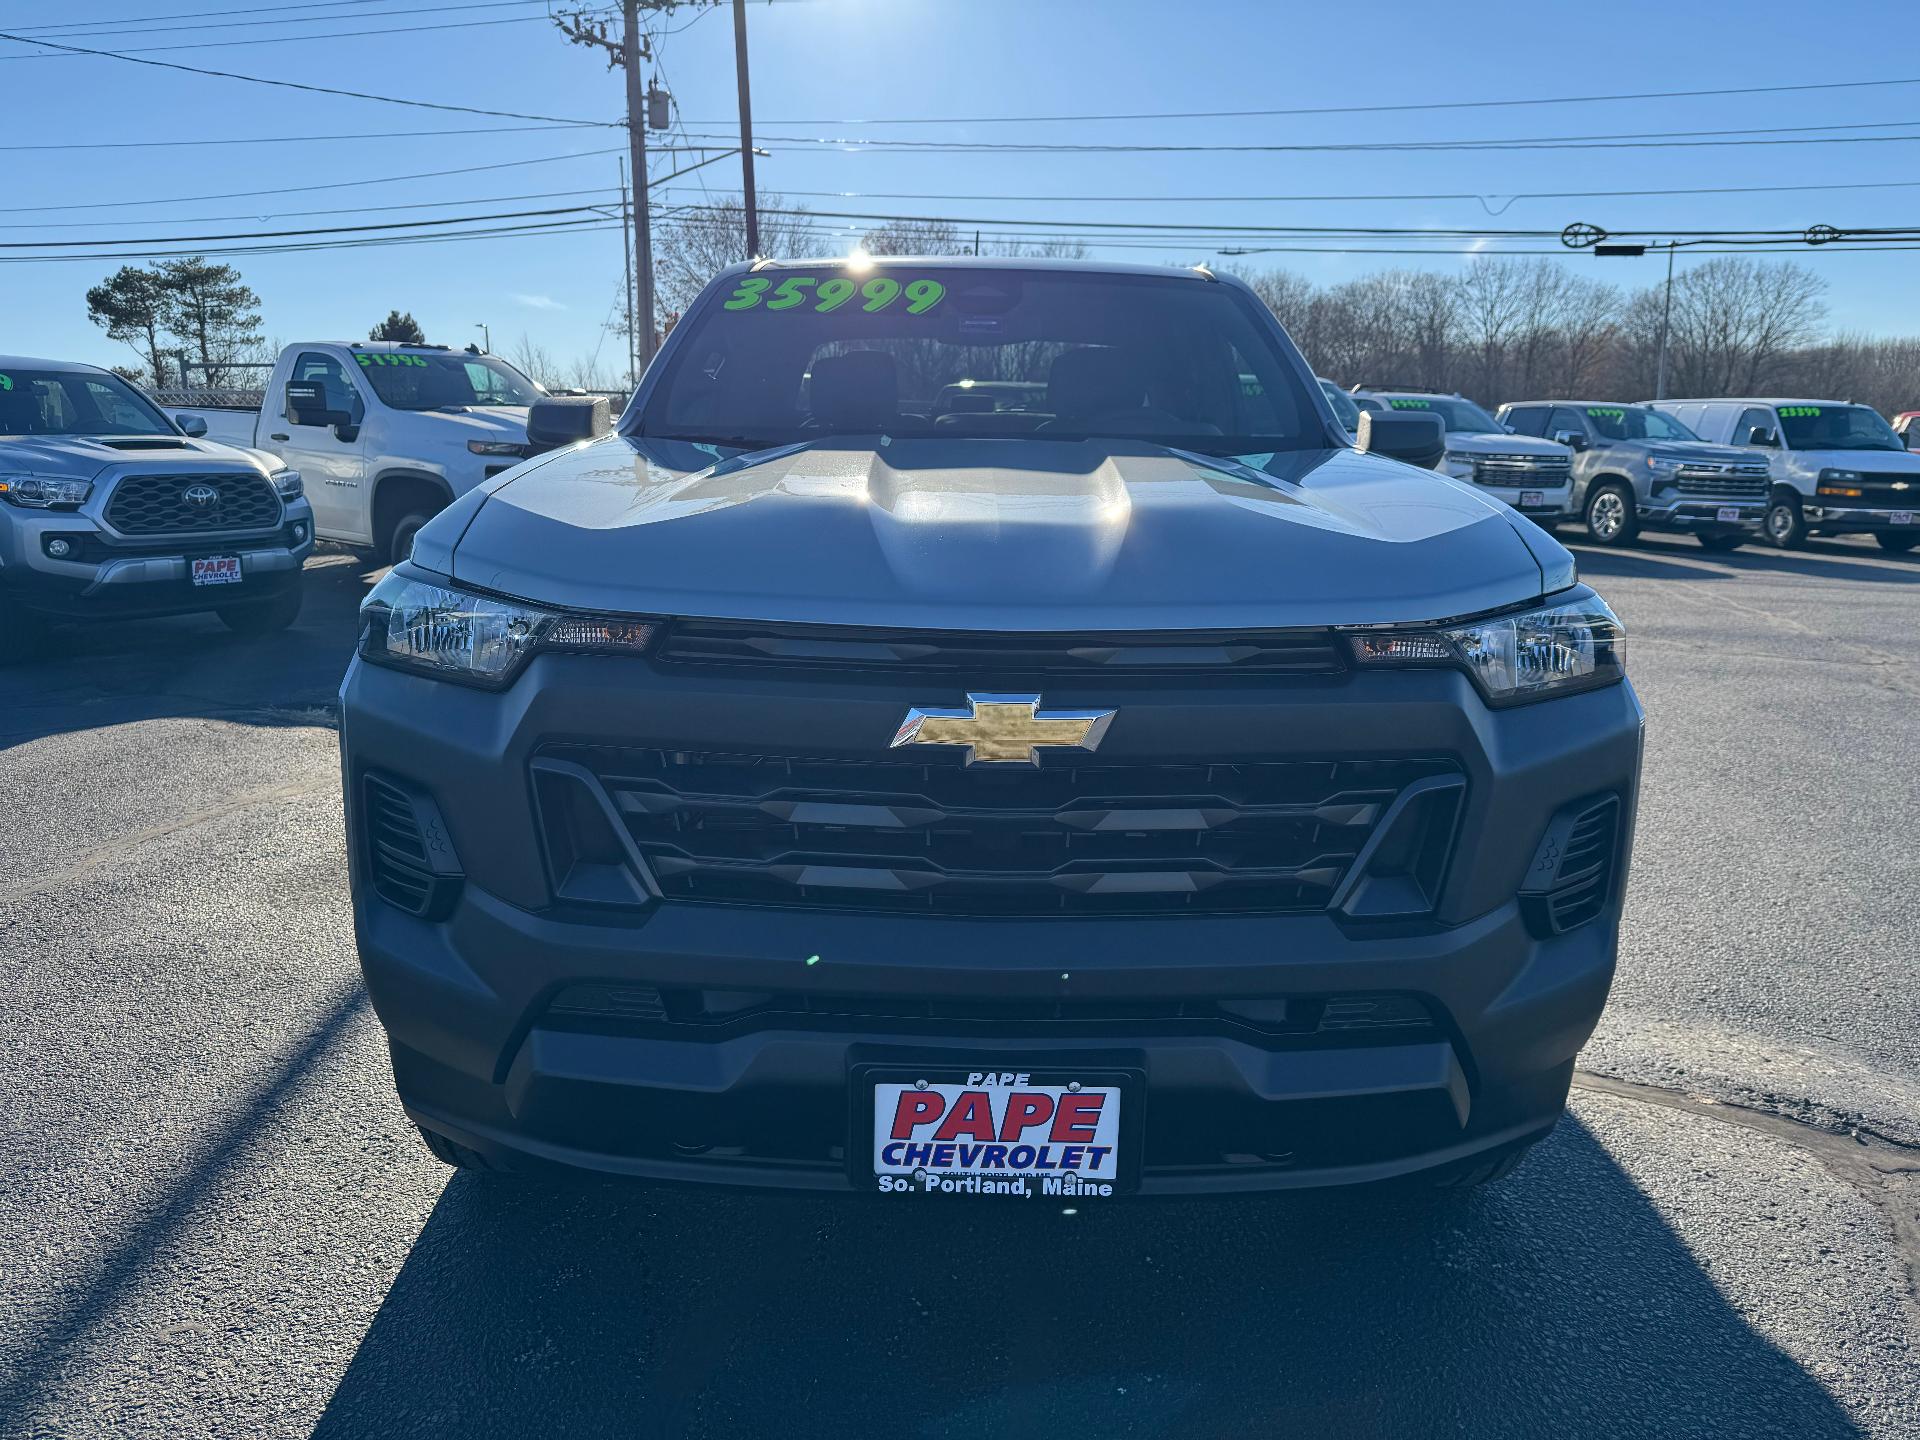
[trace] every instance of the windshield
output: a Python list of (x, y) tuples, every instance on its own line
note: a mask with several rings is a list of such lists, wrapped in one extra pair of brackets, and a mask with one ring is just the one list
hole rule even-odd
[(12, 370), (0, 372), (0, 435), (102, 436), (175, 435), (179, 433), (160, 411), (130, 385), (110, 373), (87, 371)]
[(1350, 432), (1357, 432), (1360, 410), (1351, 396), (1328, 380), (1320, 379), (1319, 383), (1338, 420)]
[(542, 394), (534, 382), (496, 357), (452, 352), (355, 352), (356, 361), (379, 398), (392, 409), (425, 410), (450, 407), (493, 406), (531, 406)]
[(936, 264), (858, 268), (802, 267), (738, 276), (718, 303), (703, 303), (678, 333), (664, 373), (639, 418), (640, 434), (760, 449), (838, 434), (906, 436), (1019, 436), (1066, 440), (1124, 437), (1227, 455), (1324, 447), (1330, 442), (1283, 343), (1239, 290), (1184, 275), (1161, 277), (946, 267)]
[(1457, 397), (1384, 396), (1391, 409), (1431, 413), (1441, 416), (1447, 433), (1505, 433), (1505, 428), (1473, 402)]
[(1905, 448), (1881, 415), (1868, 407), (1855, 405), (1781, 405), (1777, 409), (1787, 448), (1794, 450), (1826, 450), (1899, 451)]
[(1594, 406), (1583, 409), (1588, 422), (1600, 436), (1612, 440), (1698, 441), (1700, 437), (1678, 421), (1658, 411), (1632, 406)]

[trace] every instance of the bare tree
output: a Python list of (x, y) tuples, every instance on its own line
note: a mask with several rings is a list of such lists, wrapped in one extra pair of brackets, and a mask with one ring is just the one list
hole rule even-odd
[(972, 247), (971, 237), (964, 238), (952, 224), (944, 221), (927, 221), (902, 219), (891, 221), (867, 233), (861, 244), (868, 254), (880, 256), (938, 256), (968, 253)]
[(1598, 378), (1602, 361), (1618, 341), (1623, 300), (1618, 288), (1605, 283), (1572, 276), (1563, 276), (1548, 383), (1558, 397), (1578, 398)]
[(1736, 256), (1720, 256), (1689, 269), (1675, 283), (1670, 346), (1676, 393), (1710, 395), (1755, 393), (1780, 369), (1788, 353), (1815, 340), (1825, 315), (1824, 281), (1802, 266), (1787, 262), (1764, 262)]
[(1481, 256), (1471, 262), (1457, 284), (1465, 342), (1477, 358), (1476, 378), (1480, 395), (1491, 397), (1504, 393), (1509, 350), (1521, 328), (1526, 310), (1527, 269), (1516, 260)]
[[(684, 311), (717, 272), (742, 259), (745, 217), (742, 197), (734, 194), (689, 207), (657, 224), (654, 230), (655, 285), (660, 324)], [(808, 258), (822, 253), (822, 242), (813, 229), (805, 209), (790, 207), (782, 195), (756, 191), (761, 244), (764, 254), (781, 258)]]

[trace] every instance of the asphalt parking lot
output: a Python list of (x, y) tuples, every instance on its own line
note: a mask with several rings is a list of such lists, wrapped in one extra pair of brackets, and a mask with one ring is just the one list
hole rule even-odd
[(1578, 551), (1583, 571), (1631, 627), (1630, 669), (1651, 717), (1643, 809), (1618, 985), (1562, 1128), (1503, 1186), (1442, 1202), (1393, 1193), (1056, 1211), (702, 1195), (454, 1178), (421, 1147), (393, 1099), (378, 1027), (359, 994), (347, 904), (331, 705), (369, 572), (346, 551), (316, 557), (307, 612), (288, 636), (241, 640), (207, 619), (65, 635), (50, 661), (0, 676), (0, 993), (0, 1436), (1038, 1435), (1911, 1436), (1920, 1433), (1920, 1055), (1913, 821), (1920, 808), (1920, 562), (1850, 541), (1712, 557), (1689, 541), (1655, 539), (1633, 552)]

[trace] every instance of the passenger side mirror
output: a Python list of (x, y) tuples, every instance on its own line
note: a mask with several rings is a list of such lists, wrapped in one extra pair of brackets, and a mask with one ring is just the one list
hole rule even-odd
[(1583, 432), (1564, 429), (1554, 431), (1552, 438), (1555, 442), (1566, 446), (1575, 451), (1583, 451), (1587, 446), (1587, 439)]
[(1912, 427), (1904, 434), (1903, 439), (1906, 448), (1910, 451), (1920, 451), (1920, 424)]
[(1445, 449), (1445, 430), (1441, 418), (1435, 414), (1423, 414), (1367, 411), (1360, 414), (1356, 445), (1359, 450), (1431, 469), (1439, 464)]
[(1746, 439), (1744, 443), (1750, 446), (1771, 448), (1777, 446), (1777, 439), (1772, 429), (1765, 426), (1755, 426), (1750, 428)]
[(196, 415), (175, 415), (175, 421), (183, 433), (190, 438), (202, 438), (208, 433), (208, 424), (204, 418)]
[(543, 397), (530, 407), (527, 425), (528, 452), (532, 454), (598, 438), (611, 430), (611, 420), (608, 399), (603, 396)]

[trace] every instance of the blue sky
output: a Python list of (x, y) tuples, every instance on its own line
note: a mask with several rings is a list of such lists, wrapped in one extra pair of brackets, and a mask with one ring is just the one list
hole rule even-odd
[[(856, 125), (860, 120), (1358, 105), (1919, 78), (1909, 6), (1891, 0), (1726, 4), (1619, 0), (1608, 6), (1539, 3), (1313, 5), (1253, 0), (752, 0), (749, 18), (763, 189), (1052, 198), (801, 200), (814, 209), (1105, 222), (1544, 228), (1586, 219), (1616, 231), (1920, 224), (1920, 86), (1368, 115), (1006, 124)], [(93, 149), (11, 149), (0, 240), (101, 239), (299, 227), (575, 205), (601, 196), (513, 197), (614, 188), (616, 131), (498, 129), (529, 124), (275, 89), (86, 57), (32, 58), (33, 46), (0, 41), (14, 147), (95, 144)], [(316, 10), (236, 0), (0, 0), (0, 26), (98, 48), (192, 44), (151, 58), (376, 93), (554, 116), (612, 119), (622, 106), (618, 75), (545, 24), (539, 0), (340, 0)], [(602, 232), (233, 259), (262, 298), (267, 334), (278, 339), (355, 338), (393, 307), (412, 310), (433, 340), (465, 344), (486, 321), (498, 351), (525, 336), (561, 358), (618, 353), (602, 329), (620, 294), (620, 234)], [(1883, 123), (1912, 125), (1912, 142), (1454, 153), (854, 154), (783, 137), (1223, 145), (1506, 138)], [(130, 356), (86, 320), (83, 293), (118, 261), (9, 264), (0, 349), (118, 364)], [(689, 135), (719, 135), (735, 112), (731, 19), (688, 7), (658, 21), (660, 70)], [(1881, 332), (1920, 332), (1920, 250), (1861, 255), (1828, 249), (1799, 257), (1826, 279), (1835, 326)], [(1494, 220), (1478, 200), (1162, 203), (1073, 197), (1464, 193), (1501, 201), (1511, 193), (1849, 183), (1873, 187), (1825, 192), (1514, 201)], [(1094, 246), (1113, 258), (1215, 263), (1242, 271), (1280, 264), (1329, 283), (1395, 264), (1457, 269), (1461, 256), (1291, 254), (1217, 260), (1216, 240)], [(658, 206), (739, 189), (737, 161), (723, 160), (656, 193)], [(1566, 264), (1628, 286), (1657, 281), (1663, 261), (1577, 258)], [(133, 148), (131, 142), (372, 133), (397, 133), (357, 141)], [(452, 22), (465, 27), (284, 43), (221, 43)], [(472, 173), (365, 186), (342, 183), (477, 165)], [(123, 20), (151, 34), (73, 29)], [(656, 156), (656, 171), (697, 157)], [(217, 9), (226, 17), (160, 19)]]

